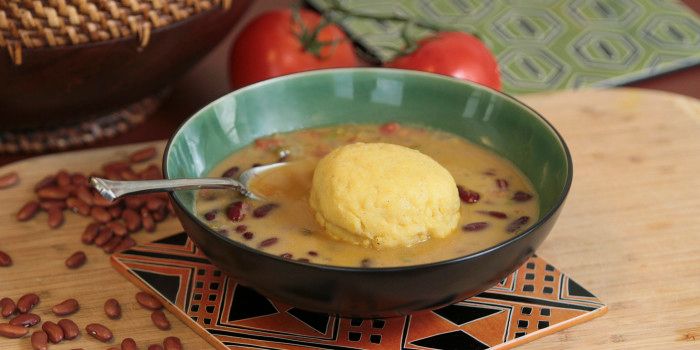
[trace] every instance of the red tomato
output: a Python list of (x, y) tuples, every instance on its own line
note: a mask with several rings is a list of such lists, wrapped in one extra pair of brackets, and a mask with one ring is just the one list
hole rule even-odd
[(461, 32), (441, 32), (434, 36), (421, 40), (416, 50), (406, 55), (398, 57), (386, 64), (386, 67), (416, 70), (446, 75), (475, 82), (495, 89), (500, 90), (501, 84), (497, 61), (488, 48), (477, 38), (469, 34)]
[(297, 72), (319, 69), (357, 66), (357, 60), (353, 50), (352, 43), (338, 26), (330, 24), (322, 28), (314, 39), (313, 32), (322, 20), (321, 16), (309, 10), (299, 9), (300, 20), (295, 19), (290, 9), (267, 11), (256, 18), (244, 28), (237, 38), (231, 49), (229, 59), (229, 72), (231, 87), (238, 88), (269, 78)]

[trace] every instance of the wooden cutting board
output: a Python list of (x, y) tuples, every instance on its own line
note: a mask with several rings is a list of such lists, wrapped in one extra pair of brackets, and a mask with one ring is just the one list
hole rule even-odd
[[(700, 343), (700, 185), (700, 101), (681, 96), (643, 90), (620, 89), (583, 91), (523, 96), (523, 100), (547, 117), (562, 134), (570, 147), (574, 161), (574, 184), (557, 225), (537, 253), (585, 286), (609, 305), (608, 314), (603, 317), (543, 338), (526, 345), (521, 349), (584, 349), (677, 348), (698, 349)], [(145, 144), (141, 144), (37, 157), (0, 168), (0, 174), (16, 170), (23, 180), (20, 185), (0, 192), (0, 249), (13, 256), (14, 266), (0, 269), (0, 295), (16, 298), (27, 292), (36, 292), (43, 298), (36, 311), (45, 320), (57, 320), (49, 311), (51, 306), (67, 298), (76, 297), (81, 303), (81, 311), (70, 317), (80, 325), (98, 321), (110, 327), (118, 338), (133, 337), (143, 349), (169, 335), (179, 335), (187, 349), (206, 349), (210, 346), (170, 314), (173, 329), (166, 332), (153, 327), (148, 313), (137, 305), (133, 296), (139, 290), (111, 268), (108, 255), (96, 248), (83, 246), (78, 240), (88, 220), (71, 214), (59, 231), (47, 229), (45, 213), (26, 223), (17, 223), (13, 217), (21, 205), (31, 197), (33, 184), (44, 176), (62, 168), (90, 172), (107, 159), (120, 158)], [(109, 347), (84, 334), (77, 340), (54, 345), (51, 349), (100, 349)], [(181, 230), (179, 223), (173, 219), (160, 225), (156, 234), (139, 233), (133, 236), (139, 242), (150, 241)], [(122, 303), (123, 318), (116, 321), (108, 320), (102, 310), (104, 300), (114, 297)], [(85, 250), (89, 262), (79, 270), (67, 270), (63, 264), (64, 259), (76, 250)], [(0, 349), (30, 349), (29, 339), (0, 341)], [(161, 150), (165, 142), (155, 143)]]

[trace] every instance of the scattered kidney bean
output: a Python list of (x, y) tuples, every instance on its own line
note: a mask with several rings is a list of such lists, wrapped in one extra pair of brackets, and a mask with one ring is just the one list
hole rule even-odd
[(138, 163), (146, 161), (151, 159), (156, 156), (157, 151), (156, 151), (155, 147), (148, 147), (146, 148), (140, 149), (130, 154), (129, 157), (130, 162), (134, 163)]
[(103, 197), (103, 196), (96, 192), (94, 192), (93, 195), (93, 206), (97, 206), (105, 208), (107, 208), (111, 206), (116, 205), (120, 200), (111, 201)]
[(495, 181), (498, 188), (502, 190), (504, 190), (508, 189), (509, 185), (508, 181), (504, 179), (496, 179)]
[(16, 310), (16, 305), (12, 299), (7, 297), (3, 297), (0, 301), (0, 315), (4, 318), (6, 318), (12, 315)]
[(115, 248), (113, 251), (118, 252), (129, 249), (135, 246), (136, 245), (136, 241), (131, 238), (132, 237), (126, 236), (121, 241)]
[(142, 226), (141, 219), (138, 213), (131, 209), (125, 209), (122, 213), (122, 217), (124, 220), (126, 227), (129, 232), (134, 232), (140, 230)]
[(41, 180), (35, 185), (34, 189), (35, 193), (44, 188), (54, 186), (57, 184), (56, 179), (54, 175), (48, 175)]
[(165, 338), (163, 343), (164, 349), (165, 350), (182, 350), (183, 348), (182, 344), (179, 338), (174, 336), (170, 336)]
[(148, 346), (147, 350), (163, 350), (163, 347), (159, 344), (153, 344)]
[(131, 169), (129, 168), (122, 170), (119, 174), (122, 179), (125, 180), (139, 180), (140, 178), (140, 176)]
[(489, 216), (500, 219), (504, 219), (507, 218), (507, 214), (497, 211), (491, 211), (479, 210), (475, 212)]
[(459, 185), (457, 187), (459, 196), (461, 201), (466, 203), (470, 203), (470, 204), (478, 202), (480, 198), (480, 194), (477, 192), (471, 190), (465, 189), (463, 186)]
[(35, 350), (47, 350), (48, 348), (48, 337), (46, 333), (42, 330), (38, 331), (35, 331), (31, 336), (31, 340), (32, 349)]
[(39, 203), (36, 201), (29, 201), (19, 210), (15, 218), (19, 221), (26, 221), (32, 218), (38, 211), (40, 207)]
[(515, 192), (512, 198), (512, 200), (519, 202), (525, 202), (529, 200), (534, 197), (530, 194), (522, 191), (519, 191)]
[(62, 319), (58, 321), (58, 326), (62, 329), (64, 336), (65, 340), (71, 340), (76, 338), (80, 334), (80, 330), (76, 323), (69, 319)]
[(37, 315), (32, 313), (27, 313), (23, 314), (20, 314), (9, 321), (9, 324), (16, 326), (31, 327), (41, 322), (41, 318)]
[(264, 247), (268, 247), (277, 243), (279, 239), (277, 237), (273, 237), (263, 240), (259, 245), (259, 247), (264, 248)]
[(85, 329), (88, 334), (94, 338), (102, 342), (107, 342), (111, 340), (113, 336), (111, 330), (103, 325), (96, 323), (91, 323), (86, 326)]
[(243, 233), (243, 237), (247, 240), (251, 240), (254, 236), (253, 232), (248, 231)]
[(138, 303), (143, 307), (147, 309), (155, 311), (156, 310), (160, 310), (163, 306), (161, 302), (155, 297), (145, 292), (138, 292), (135, 296)]
[(119, 303), (116, 299), (112, 298), (110, 298), (105, 302), (104, 307), (104, 311), (107, 316), (111, 319), (116, 319), (120, 318), (121, 314), (121, 308)]
[(58, 187), (45, 187), (38, 190), (37, 194), (40, 199), (45, 199), (62, 200), (66, 199), (69, 195), (68, 191), (62, 188)]
[(110, 214), (113, 219), (117, 219), (121, 217), (122, 213), (122, 208), (118, 206), (112, 206), (107, 208), (108, 213)]
[(233, 166), (225, 171), (222, 175), (222, 177), (234, 177), (238, 172), (240, 170), (238, 166)]
[(162, 209), (161, 208), (166, 206), (166, 202), (165, 201), (158, 198), (148, 198), (146, 201), (146, 208), (151, 211), (154, 211)]
[(85, 229), (82, 236), (81, 235), (81, 240), (84, 244), (88, 244), (88, 245), (93, 243), (98, 234), (98, 231), (100, 227), (100, 224), (98, 223), (93, 222), (88, 225)]
[(247, 230), (247, 226), (245, 225), (239, 225), (235, 227), (235, 231), (239, 233), (242, 233), (246, 231)]
[(88, 188), (81, 186), (77, 188), (76, 193), (76, 197), (85, 203), (90, 206), (94, 204), (93, 203), (94, 195), (90, 192)]
[(64, 218), (63, 214), (62, 209), (55, 208), (51, 208), (47, 210), (48, 216), (47, 223), (49, 227), (53, 229), (57, 228), (63, 224)]
[(106, 225), (115, 235), (124, 237), (123, 236), (127, 235), (128, 231), (125, 225), (120, 221), (111, 221), (106, 224)]
[(0, 267), (8, 267), (12, 265), (12, 259), (10, 255), (3, 251), (0, 251)]
[(474, 222), (465, 225), (461, 228), (465, 231), (470, 231), (470, 232), (483, 230), (484, 229), (490, 225), (486, 222)]
[(79, 308), (79, 302), (75, 299), (71, 298), (53, 306), (52, 311), (56, 316), (65, 316), (76, 312)]
[(51, 321), (45, 321), (42, 325), (42, 330), (47, 333), (49, 341), (56, 344), (62, 341), (64, 337), (63, 329), (55, 323)]
[(44, 200), (40, 202), (40, 207), (45, 210), (47, 211), (51, 209), (57, 209), (62, 210), (68, 207), (65, 201), (61, 200)]
[(75, 197), (69, 197), (65, 202), (68, 208), (75, 213), (76, 213), (82, 216), (89, 216), (90, 214), (90, 206), (86, 203), (80, 199)]
[(20, 313), (26, 313), (30, 311), (33, 307), (39, 303), (40, 299), (38, 295), (33, 293), (29, 293), (20, 297), (17, 303), (17, 308)]
[(153, 311), (151, 315), (151, 319), (154, 325), (161, 330), (168, 330), (172, 327), (170, 323), (163, 312), (160, 310), (155, 310), (157, 311)]
[(130, 167), (130, 163), (123, 161), (112, 161), (102, 165), (102, 169), (104, 173), (111, 172), (118, 172), (122, 170), (126, 169)]
[(111, 221), (112, 217), (106, 209), (102, 207), (97, 206), (93, 206), (91, 209), (90, 214), (92, 218), (99, 222), (104, 223)]
[(18, 184), (20, 179), (18, 174), (15, 172), (11, 172), (0, 176), (0, 189), (4, 189), (9, 188), (17, 184)]
[(513, 221), (507, 226), (506, 231), (509, 233), (514, 233), (521, 229), (524, 225), (528, 223), (530, 217), (526, 216), (521, 216)]
[(115, 252), (117, 247), (120, 245), (123, 239), (122, 237), (114, 235), (102, 248), (105, 253), (110, 254)]
[(99, 247), (103, 247), (105, 245), (110, 241), (113, 236), (113, 233), (108, 227), (104, 226), (98, 230), (98, 234), (94, 240), (95, 245)]
[(80, 186), (89, 186), (89, 182), (87, 177), (83, 174), (78, 172), (77, 173), (73, 173), (71, 176), (71, 182), (73, 185)]
[(70, 269), (76, 269), (80, 267), (85, 264), (87, 258), (85, 253), (81, 251), (77, 251), (70, 256), (65, 260), (65, 265)]
[(279, 207), (279, 205), (275, 203), (269, 203), (256, 208), (253, 212), (253, 216), (257, 218), (261, 218), (264, 217), (269, 214), (269, 212), (278, 207)]
[(152, 216), (149, 211), (145, 208), (141, 208), (141, 219), (143, 227), (147, 232), (154, 232), (155, 230), (155, 222)]
[(134, 339), (132, 338), (125, 338), (121, 343), (121, 350), (138, 350), (138, 347)]
[(229, 219), (230, 220), (236, 222), (240, 221), (244, 219), (246, 214), (244, 209), (244, 204), (242, 201), (238, 201), (233, 203), (227, 208), (226, 214)]
[(13, 338), (20, 338), (26, 335), (29, 331), (28, 329), (22, 326), (18, 326), (12, 325), (8, 323), (2, 323), (0, 326), (0, 337), (8, 338), (12, 339)]

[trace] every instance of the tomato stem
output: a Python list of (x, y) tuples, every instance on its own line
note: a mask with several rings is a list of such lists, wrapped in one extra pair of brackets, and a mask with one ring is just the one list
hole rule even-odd
[(300, 30), (295, 34), (299, 40), (304, 51), (309, 52), (317, 58), (320, 59), (324, 59), (321, 53), (322, 49), (327, 46), (334, 48), (344, 40), (340, 39), (322, 41), (318, 39), (321, 30), (334, 22), (324, 17), (323, 17), (317, 26), (310, 31), (301, 17), (299, 4), (292, 7), (292, 16), (294, 24), (299, 25)]

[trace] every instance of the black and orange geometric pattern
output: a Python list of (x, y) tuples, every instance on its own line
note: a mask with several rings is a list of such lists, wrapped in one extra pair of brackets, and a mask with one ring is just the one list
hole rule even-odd
[(403, 317), (383, 319), (349, 319), (303, 310), (268, 299), (249, 288), (240, 285), (216, 268), (188, 238), (184, 232), (116, 254), (112, 258), (113, 265), (138, 286), (161, 297), (170, 310), (217, 348), (282, 349), (485, 349), (493, 347), (504, 349), (532, 340), (601, 315), (606, 311), (606, 306), (588, 291), (539, 257), (534, 257), (496, 286), (474, 297), (452, 305)]

